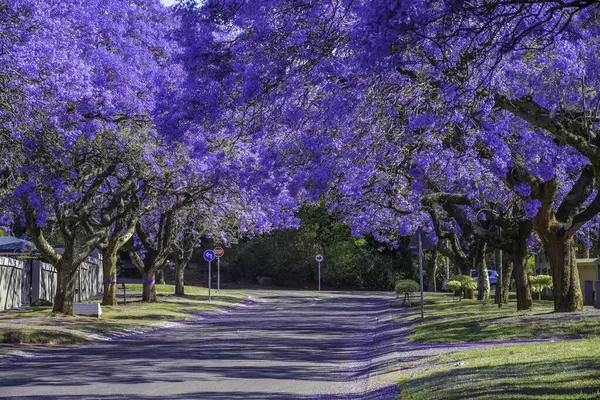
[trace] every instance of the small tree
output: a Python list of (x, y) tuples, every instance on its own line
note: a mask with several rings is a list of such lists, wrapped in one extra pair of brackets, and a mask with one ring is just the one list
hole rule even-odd
[(411, 293), (419, 291), (420, 287), (418, 283), (412, 280), (400, 280), (396, 282), (395, 290), (398, 295), (404, 294), (403, 305), (405, 305), (407, 298), (410, 306), (411, 304), (410, 295)]
[(529, 280), (533, 293), (539, 293), (539, 298), (541, 301), (541, 294), (543, 290), (547, 288), (551, 288), (553, 285), (552, 277), (548, 275), (537, 275), (533, 276), (530, 276)]
[(453, 292), (453, 296), (457, 296), (458, 295), (460, 302), (461, 296), (461, 282), (455, 280), (451, 280), (446, 283), (446, 289), (450, 290)]
[[(459, 297), (459, 301), (461, 297), (465, 297), (467, 292), (477, 289), (477, 283), (474, 279), (469, 276), (465, 275), (457, 275), (452, 278), (452, 281), (456, 281), (460, 284), (459, 291), (460, 289)], [(448, 287), (448, 282), (447, 285)]]

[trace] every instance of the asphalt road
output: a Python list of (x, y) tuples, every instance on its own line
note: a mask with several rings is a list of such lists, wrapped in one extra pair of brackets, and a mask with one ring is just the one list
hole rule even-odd
[(279, 400), (288, 399), (343, 399), (362, 400), (393, 399), (397, 393), (393, 382), (396, 362), (393, 338), (385, 332), (390, 321), (389, 306), (392, 294), (363, 293), (257, 292), (248, 293), (261, 301), (252, 306), (225, 314), (208, 316), (203, 320), (187, 322), (181, 327), (133, 338), (100, 343), (73, 349), (37, 354), (31, 358), (13, 357), (0, 359), (0, 398), (37, 399), (216, 399), (230, 400), (243, 399)]

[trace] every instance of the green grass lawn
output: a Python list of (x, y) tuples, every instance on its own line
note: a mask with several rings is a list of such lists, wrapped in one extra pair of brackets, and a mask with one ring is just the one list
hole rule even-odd
[(414, 343), (447, 343), (510, 340), (526, 340), (546, 338), (575, 339), (550, 343), (492, 347), (451, 353), (418, 360), (411, 364), (411, 369), (406, 369), (399, 383), (402, 400), (431, 399), (455, 400), (462, 399), (600, 399), (600, 313), (588, 307), (583, 313), (553, 313), (552, 301), (535, 301), (533, 310), (522, 312), (516, 311), (516, 302), (510, 302), (501, 309), (490, 301), (484, 302), (473, 300), (454, 301), (451, 296), (439, 296), (426, 297), (425, 320), (421, 320), (418, 312), (420, 305), (413, 305), (398, 319), (412, 323), (414, 329), (408, 340)]
[[(446, 296), (439, 295), (426, 298), (425, 313), (425, 321), (421, 322), (419, 313), (398, 318), (406, 320), (411, 320), (415, 323), (414, 330), (409, 341), (428, 343), (449, 343), (483, 341), (549, 338), (581, 338), (600, 334), (600, 313), (591, 316), (578, 314), (570, 316), (563, 314), (553, 314), (553, 305), (551, 301), (535, 301), (533, 310), (520, 312), (516, 310), (516, 302), (512, 301), (500, 308), (491, 301), (463, 300), (459, 302), (452, 299), (451, 295)], [(413, 304), (412, 310), (418, 310), (420, 306)]]
[[(116, 307), (103, 307), (103, 319), (118, 321), (133, 321), (150, 323), (162, 320), (180, 320), (188, 317), (197, 311), (213, 310), (227, 306), (247, 298), (247, 296), (240, 293), (225, 291), (211, 290), (211, 302), (208, 301), (208, 289), (201, 287), (186, 286), (185, 290), (186, 294), (182, 297), (174, 296), (175, 285), (156, 285), (158, 303), (143, 303), (140, 298), (128, 299), (127, 304)], [(143, 284), (127, 284), (127, 294), (141, 294)]]
[(518, 399), (541, 400), (564, 399), (600, 399), (600, 337), (573, 341), (504, 347), (456, 352), (421, 360), (422, 365), (429, 365), (428, 370), (422, 369), (403, 377), (398, 384), (402, 400), (426, 400), (491, 399)]
[[(79, 343), (84, 340), (86, 333), (100, 334), (127, 329), (135, 329), (139, 327), (155, 325), (163, 321), (187, 319), (196, 312), (221, 308), (243, 300), (248, 296), (239, 293), (227, 291), (212, 291), (212, 301), (208, 302), (208, 289), (200, 287), (186, 286), (186, 295), (181, 297), (173, 295), (174, 291), (174, 285), (156, 285), (157, 297), (158, 301), (154, 303), (143, 303), (140, 297), (129, 298), (126, 305), (122, 305), (122, 294), (118, 294), (119, 307), (102, 306), (103, 315), (99, 318), (79, 316), (65, 316), (61, 314), (53, 314), (51, 307), (35, 307), (19, 310), (14, 310), (0, 313), (0, 343), (31, 343), (58, 344)], [(127, 294), (140, 295), (142, 290), (142, 284), (127, 284)]]
[(81, 333), (60, 331), (37, 327), (34, 329), (0, 329), (0, 343), (11, 344), (29, 343), (54, 345), (77, 344), (81, 343), (85, 341), (85, 335)]

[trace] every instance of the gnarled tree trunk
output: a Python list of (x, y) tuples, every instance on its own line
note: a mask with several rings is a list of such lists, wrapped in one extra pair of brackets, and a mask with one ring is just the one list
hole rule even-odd
[(598, 195), (587, 209), (576, 216), (572, 215), (572, 211), (588, 198), (592, 189), (593, 168), (587, 166), (582, 173), (555, 213), (552, 201), (558, 186), (557, 179), (551, 179), (539, 185), (538, 196), (542, 200), (542, 204), (534, 220), (536, 231), (544, 246), (552, 271), (554, 299), (554, 311), (559, 312), (574, 312), (583, 310), (583, 302), (576, 259), (576, 252), (574, 236), (578, 228), (598, 214)]
[(554, 300), (554, 310), (557, 312), (565, 312), (580, 311), (584, 308), (576, 259), (576, 250), (573, 237), (566, 238), (556, 235), (555, 237), (547, 238), (543, 238), (545, 250), (552, 269)]
[(124, 244), (130, 240), (133, 235), (135, 226), (139, 218), (135, 217), (129, 221), (129, 228), (125, 231), (127, 224), (126, 218), (120, 218), (116, 220), (114, 228), (109, 239), (102, 248), (103, 259), (104, 291), (102, 305), (113, 306), (118, 305), (116, 297), (117, 271), (117, 255), (119, 250)]

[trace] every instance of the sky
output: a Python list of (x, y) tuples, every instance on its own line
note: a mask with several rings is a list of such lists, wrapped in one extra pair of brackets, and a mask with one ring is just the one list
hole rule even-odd
[(177, 1), (175, 0), (161, 0), (162, 3), (167, 6), (174, 4)]

